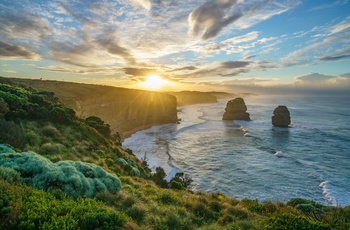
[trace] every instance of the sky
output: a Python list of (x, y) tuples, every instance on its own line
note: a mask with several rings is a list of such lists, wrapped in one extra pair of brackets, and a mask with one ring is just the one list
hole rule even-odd
[(178, 91), (185, 90), (270, 93), (335, 92), (350, 93), (350, 0), (176, 0), (43, 0), (0, 0), (0, 76), (9, 77), (53, 80), (108, 85), (131, 88), (146, 88), (144, 83), (150, 75), (156, 75), (162, 78), (161, 91)]

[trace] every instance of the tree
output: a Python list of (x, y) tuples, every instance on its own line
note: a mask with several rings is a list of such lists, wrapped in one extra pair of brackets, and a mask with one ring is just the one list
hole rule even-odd
[(152, 177), (154, 182), (159, 186), (164, 188), (167, 187), (167, 181), (165, 180), (166, 174), (163, 168), (162, 167), (158, 167), (156, 168), (156, 172)]
[(184, 172), (179, 172), (177, 173), (176, 173), (175, 177), (171, 179), (170, 183), (169, 184), (170, 187), (176, 189), (180, 189), (182, 188), (178, 186), (181, 185), (183, 189), (184, 188), (188, 188), (193, 181), (193, 179), (187, 174), (182, 173)]

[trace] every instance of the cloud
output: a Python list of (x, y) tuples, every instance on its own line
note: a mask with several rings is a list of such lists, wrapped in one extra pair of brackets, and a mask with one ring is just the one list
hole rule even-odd
[(313, 73), (305, 75), (299, 76), (294, 79), (294, 85), (298, 87), (315, 88), (322, 88), (326, 89), (333, 88), (340, 88), (338, 89), (344, 88), (348, 89), (350, 86), (350, 73), (337, 76), (325, 75), (317, 73)]
[(331, 61), (346, 60), (350, 60), (350, 54), (346, 55), (332, 56), (326, 56), (319, 59), (322, 61)]
[(52, 31), (47, 21), (38, 16), (28, 13), (23, 13), (17, 12), (19, 13), (12, 13), (0, 14), (0, 32), (5, 35), (6, 34), (8, 38), (26, 38), (31, 40), (38, 41), (44, 38), (48, 38), (52, 35)]
[(250, 64), (250, 62), (242, 61), (226, 61), (228, 62), (222, 62), (221, 65), (223, 68), (242, 68)]
[(338, 1), (333, 1), (327, 4), (321, 4), (308, 10), (309, 11), (313, 11), (322, 10), (338, 6), (344, 5), (348, 3), (348, 0), (336, 0)]
[(234, 24), (234, 28), (239, 29), (247, 28), (259, 22), (267, 19), (271, 17), (282, 13), (294, 7), (300, 3), (300, 1), (285, 1), (281, 3), (276, 3), (270, 0), (258, 1), (252, 1), (222, 0), (210, 0), (205, 3), (190, 13), (188, 20), (190, 26), (189, 33), (194, 36), (199, 36), (203, 40), (207, 40), (215, 37), (219, 35), (226, 26)]
[(198, 68), (194, 66), (184, 66), (186, 67), (176, 68), (168, 72), (186, 71), (191, 71), (199, 69)]
[(123, 69), (125, 73), (125, 74), (133, 76), (138, 77), (146, 76), (154, 74), (158, 74), (158, 71), (156, 69), (146, 68), (123, 68)]
[[(281, 58), (281, 62), (285, 65), (289, 66), (311, 64), (319, 60), (324, 61), (338, 61), (345, 60), (349, 59), (350, 52), (349, 45), (350, 18), (350, 17), (330, 27), (321, 28), (322, 35), (316, 37), (312, 42), (307, 44), (308, 45), (289, 54), (283, 58)], [(337, 49), (337, 47), (347, 47), (343, 48)], [(315, 28), (314, 32), (318, 32)], [(324, 54), (320, 57), (320, 53)]]
[(97, 43), (107, 50), (108, 53), (122, 57), (128, 64), (135, 64), (136, 62), (136, 61), (132, 55), (129, 50), (123, 47), (116, 42), (111, 39), (100, 39), (102, 40), (98, 40)]
[(232, 8), (237, 2), (237, 0), (229, 1), (219, 1), (211, 0), (196, 9), (189, 15), (190, 33), (195, 36), (200, 35), (203, 40), (206, 40), (217, 36), (220, 31), (226, 26), (233, 22), (242, 17), (242, 12), (238, 11), (231, 12), (228, 16), (224, 14)]
[(40, 56), (37, 54), (29, 50), (22, 46), (12, 45), (8, 43), (0, 41), (0, 59), (19, 59), (32, 60), (36, 60), (40, 59)]

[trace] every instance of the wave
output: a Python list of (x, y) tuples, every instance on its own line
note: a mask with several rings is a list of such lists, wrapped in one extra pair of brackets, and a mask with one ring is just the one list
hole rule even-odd
[(350, 192), (337, 187), (327, 180), (323, 182), (318, 186), (322, 188), (322, 192), (325, 200), (330, 204), (334, 206), (346, 206), (350, 205)]

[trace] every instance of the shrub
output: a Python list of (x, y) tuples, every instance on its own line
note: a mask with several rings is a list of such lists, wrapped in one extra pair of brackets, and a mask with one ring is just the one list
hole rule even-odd
[(163, 168), (161, 167), (157, 167), (156, 169), (156, 173), (152, 175), (152, 178), (155, 183), (159, 186), (164, 188), (167, 187), (167, 181), (165, 180), (166, 174)]
[(111, 132), (110, 127), (108, 124), (104, 123), (104, 121), (100, 118), (95, 116), (91, 116), (85, 119), (86, 124), (94, 128), (105, 137), (109, 138), (111, 136)]
[(66, 152), (67, 150), (65, 146), (61, 144), (57, 143), (44, 143), (40, 148), (39, 153), (44, 155), (49, 154), (47, 155), (60, 154)]
[(119, 214), (115, 212), (107, 212), (104, 210), (96, 210), (96, 211), (86, 214), (81, 222), (81, 228), (84, 229), (89, 230), (102, 229), (109, 230), (118, 229), (122, 229), (123, 224), (126, 222), (126, 217), (123, 215)]
[(8, 121), (0, 119), (0, 131), (1, 129), (0, 136), (0, 143), (5, 143), (15, 147), (16, 148), (21, 148), (24, 146), (25, 140), (25, 135), (23, 131), (18, 124), (17, 124), (12, 121)]
[(3, 167), (0, 166), (0, 179), (3, 179), (9, 182), (9, 183), (13, 183), (20, 182), (21, 180), (20, 174), (15, 170), (11, 168), (7, 168)]
[(229, 207), (227, 210), (227, 212), (234, 216), (238, 219), (247, 219), (249, 216), (249, 212), (243, 208), (239, 207), (240, 206), (237, 206), (233, 207)]
[(172, 194), (168, 192), (165, 192), (163, 193), (159, 196), (158, 196), (157, 200), (164, 204), (170, 204), (175, 203), (176, 200), (175, 199)]
[(147, 211), (143, 206), (138, 204), (134, 204), (127, 210), (126, 214), (132, 218), (134, 220), (139, 223), (141, 223), (144, 219), (147, 213)]
[(0, 166), (12, 168), (21, 173), (22, 181), (39, 189), (43, 189), (54, 190), (55, 188), (59, 188), (69, 195), (75, 198), (84, 195), (90, 197), (94, 196), (96, 192), (104, 192), (108, 191), (114, 193), (121, 189), (121, 183), (119, 179), (115, 174), (111, 174), (105, 171), (100, 167), (93, 164), (80, 162), (68, 161), (62, 161), (55, 163), (33, 152), (22, 152), (21, 154), (2, 148), (0, 155)]
[[(171, 179), (170, 183), (170, 187), (175, 186), (172, 188), (179, 189), (184, 188), (188, 188), (193, 181), (193, 179), (187, 174), (182, 173), (184, 172), (180, 172), (176, 173), (175, 177)], [(173, 182), (178, 182), (176, 183), (171, 183)], [(180, 184), (181, 186), (178, 185)]]
[(57, 128), (51, 125), (48, 125), (46, 126), (41, 129), (41, 133), (45, 136), (54, 138), (60, 135), (60, 133), (57, 129)]
[(265, 229), (283, 230), (287, 229), (288, 230), (301, 230), (305, 229), (310, 230), (331, 230), (330, 226), (319, 222), (315, 222), (310, 220), (305, 217), (301, 216), (297, 216), (289, 213), (282, 213), (270, 218), (266, 219)]

